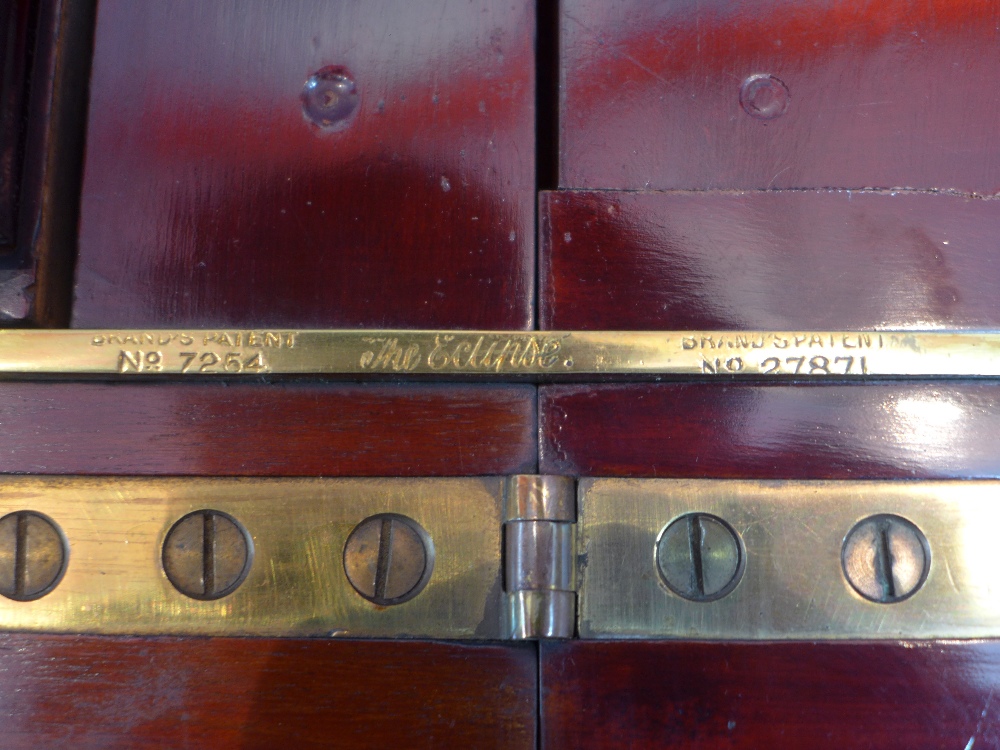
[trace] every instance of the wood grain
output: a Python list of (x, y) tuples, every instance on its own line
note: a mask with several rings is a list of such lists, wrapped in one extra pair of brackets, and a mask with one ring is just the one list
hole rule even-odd
[(542, 473), (599, 476), (830, 479), (1000, 478), (1000, 385), (992, 382), (950, 381), (925, 382), (899, 381), (863, 384), (783, 384), (661, 383), (541, 387), (539, 405), (541, 432), (540, 469)]
[(907, 748), (990, 748), (1000, 746), (1000, 709), (993, 696), (1000, 688), (1000, 642), (851, 644), (735, 644), (575, 642), (542, 644), (542, 746), (548, 748), (662, 748), (693, 747), (709, 749), (809, 748), (815, 750)]
[(563, 191), (542, 194), (540, 204), (541, 322), (546, 329), (754, 329), (988, 328), (1000, 326), (1000, 262), (1000, 203), (938, 194), (884, 194), (820, 191), (628, 193)]
[(307, 383), (265, 384), (259, 383), (217, 384), (162, 383), (122, 384), (34, 382), (0, 384), (0, 473), (260, 476), (448, 476), (506, 474), (536, 470), (535, 388), (528, 386), (359, 385)]
[[(804, 0), (792, 3), (775, 0), (719, 2), (635, 0), (567, 0), (562, 3), (561, 187), (577, 188), (657, 189), (810, 188), (935, 188), (994, 194), (1000, 184), (1000, 148), (990, 128), (1000, 115), (1000, 100), (981, 95), (993, 79), (1000, 32), (1000, 4), (993, 2), (882, 0)], [(767, 120), (748, 115), (741, 105), (741, 84), (752, 75), (773, 75), (786, 86), (789, 97), (783, 116)]]
[[(310, 2), (277, 2), (250, 13), (241, 2), (110, 0), (99, 5), (94, 55), (73, 324), (80, 327), (230, 326), (531, 328), (533, 322), (534, 256), (534, 3), (529, 0)], [(328, 66), (344, 67), (356, 83), (360, 103), (352, 121), (342, 130), (322, 130), (304, 116), (301, 95), (308, 76)]]
[(479, 646), (410, 642), (344, 642), (321, 640), (126, 638), (0, 634), (0, 716), (4, 748), (72, 747), (77, 748), (199, 748), (348, 747), (353, 748), (420, 747), (534, 748), (536, 723), (536, 661), (534, 645)]

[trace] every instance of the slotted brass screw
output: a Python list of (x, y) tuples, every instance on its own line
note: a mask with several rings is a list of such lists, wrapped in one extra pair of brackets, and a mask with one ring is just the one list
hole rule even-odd
[(744, 553), (738, 535), (724, 520), (705, 513), (690, 513), (672, 521), (661, 534), (656, 546), (656, 560), (661, 576), (668, 587), (675, 593), (688, 600), (702, 602), (712, 601), (725, 596), (735, 588), (742, 576), (744, 565)]
[(252, 562), (252, 542), (244, 527), (233, 517), (216, 510), (201, 510), (189, 514), (177, 521), (167, 534), (163, 547), (162, 564), (168, 579), (180, 592), (194, 599), (211, 600), (224, 597), (236, 590), (246, 577)]
[(68, 556), (66, 543), (60, 530), (53, 521), (38, 513), (26, 510), (11, 513), (0, 519), (0, 594), (8, 598), (19, 601), (29, 601), (40, 598), (55, 588), (64, 573)]
[(889, 514), (882, 514), (863, 519), (846, 536), (842, 552), (843, 571), (850, 585), (864, 598), (879, 603), (892, 603), (904, 600), (915, 593), (922, 585), (930, 568), (930, 550), (926, 538), (919, 528), (905, 518)]
[(433, 565), (433, 550), (429, 536), (414, 520), (397, 514), (380, 514), (365, 519), (350, 534), (344, 548), (344, 568), (350, 583), (361, 596), (378, 605), (385, 606), (403, 603), (418, 595), (429, 579)]

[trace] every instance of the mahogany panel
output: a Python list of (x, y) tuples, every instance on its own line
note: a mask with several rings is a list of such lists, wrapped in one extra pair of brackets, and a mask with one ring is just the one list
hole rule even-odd
[(941, 188), (994, 194), (1000, 185), (1000, 148), (990, 128), (1000, 115), (1000, 100), (982, 94), (991, 87), (1000, 53), (1000, 3), (990, 0), (970, 3), (963, 0), (794, 0), (566, 0), (561, 3), (562, 106), (560, 186), (575, 188), (655, 189), (873, 187)]
[(954, 381), (919, 382), (903, 381), (860, 384), (728, 384), (717, 382), (542, 386), (539, 403), (541, 472), (589, 476), (692, 477), (787, 479), (1000, 478), (1000, 384), (992, 382)]
[(100, 383), (14, 382), (0, 384), (0, 473), (191, 475), (226, 476), (447, 476), (503, 474), (534, 471), (537, 464), (536, 392), (532, 386), (396, 385), (216, 383), (206, 384), (172, 383), (110, 384)]
[(544, 329), (758, 329), (979, 328), (1000, 326), (1000, 202), (937, 194), (890, 194), (820, 191), (628, 193), (567, 191), (542, 194), (540, 203), (542, 288), (541, 319)]
[(321, 640), (126, 638), (0, 634), (0, 720), (4, 748), (71, 747), (78, 748), (157, 747), (194, 748), (355, 747), (359, 748), (422, 747), (534, 748), (537, 705), (536, 654), (533, 644), (469, 646), (426, 642), (344, 642)]
[[(249, 10), (239, 1), (102, 0), (98, 9), (81, 214), (73, 325), (81, 327), (243, 326), (529, 328), (533, 323), (534, 251), (534, 3), (529, 0), (454, 0), (345, 2), (282, 0)], [(355, 82), (358, 99), (354, 115), (325, 129), (306, 117), (301, 96), (308, 77), (331, 66)]]
[(712, 749), (807, 748), (819, 750), (906, 748), (990, 748), (1000, 746), (1000, 706), (994, 696), (1000, 689), (1000, 642), (982, 642), (851, 644), (644, 643), (586, 642), (541, 643), (542, 748), (668, 748), (691, 747)]

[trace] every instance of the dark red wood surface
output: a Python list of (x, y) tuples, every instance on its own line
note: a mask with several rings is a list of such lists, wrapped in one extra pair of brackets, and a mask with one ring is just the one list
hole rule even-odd
[(811, 750), (952, 748), (963, 750), (1000, 747), (1000, 643), (729, 644), (576, 642), (542, 644), (542, 746), (546, 748), (691, 748), (720, 749), (807, 748)]
[(1000, 325), (1000, 202), (934, 194), (885, 194), (813, 191), (632, 193), (563, 191), (542, 194), (540, 204), (542, 285), (541, 326), (556, 329), (763, 329), (980, 328)]
[[(101, 0), (96, 40), (73, 322), (75, 326), (270, 326), (530, 327), (534, 320), (534, 3), (529, 0), (278, 2), (251, 11), (236, 1)], [(544, 198), (544, 324), (585, 328), (997, 325), (996, 210), (966, 193), (998, 191), (1000, 146), (993, 136), (1000, 100), (989, 95), (1000, 47), (998, 3), (832, 0), (736, 2), (563, 0), (561, 182), (574, 188), (932, 188), (960, 195), (758, 194), (565, 195)], [(540, 667), (545, 706), (537, 712), (535, 649), (513, 645), (0, 635), (0, 746), (387, 746), (532, 747), (539, 714), (544, 746), (861, 747), (988, 747), (1000, 745), (991, 697), (1000, 673), (996, 644), (549, 644)], [(592, 475), (851, 478), (997, 476), (1000, 399), (994, 385), (975, 382), (805, 385), (647, 384), (543, 387), (537, 421), (533, 386), (288, 383), (0, 384), (0, 472), (231, 475), (446, 475), (545, 472)], [(308, 75), (327, 65), (345, 66), (359, 85), (360, 109), (348, 128), (326, 133), (304, 118), (299, 95)], [(790, 91), (788, 110), (776, 120), (754, 119), (740, 107), (740, 83), (758, 72), (780, 76)]]
[(963, 381), (911, 382), (904, 381), (861, 384), (726, 384), (718, 382), (542, 386), (539, 402), (541, 472), (589, 476), (695, 477), (782, 479), (1000, 478), (1000, 383)]
[[(92, 78), (73, 323), (77, 327), (249, 326), (526, 328), (532, 326), (534, 275), (534, 3), (529, 0), (310, 2), (278, 2), (249, 11), (241, 2), (103, 0), (99, 5)], [(300, 97), (308, 76), (330, 65), (347, 69), (361, 99), (348, 127), (329, 133), (306, 119)]]
[[(561, 186), (575, 188), (647, 189), (885, 187), (935, 188), (994, 193), (1000, 186), (1000, 146), (990, 126), (1000, 117), (1000, 99), (988, 95), (1000, 55), (1000, 3), (957, 0), (802, 0), (790, 3), (784, 0), (565, 0), (562, 4)], [(751, 75), (775, 75), (790, 94), (784, 114), (768, 121), (748, 115), (740, 103), (741, 84)]]
[(0, 634), (0, 744), (5, 748), (71, 747), (76, 748), (295, 748), (328, 747), (377, 748), (534, 748), (536, 731), (536, 658), (534, 644), (463, 646), (458, 644), (250, 639), (154, 639)]
[[(256, 326), (526, 328), (534, 322), (534, 3), (529, 0), (308, 2), (281, 1), (249, 8), (239, 2), (102, 0), (98, 8), (73, 319), (77, 327)], [(535, 648), (404, 643), (52, 638), (20, 635), (12, 651), (26, 683), (0, 682), (0, 717), (9, 704), (21, 745), (48, 744), (185, 746), (534, 747), (537, 716)], [(57, 473), (240, 475), (427, 476), (527, 473), (537, 470), (536, 390), (530, 386), (289, 383), (1, 384), (0, 417), (8, 437), (0, 449), (0, 470)], [(323, 130), (305, 117), (300, 96), (308, 77), (325, 66), (343, 66), (356, 83), (360, 103), (351, 123), (338, 131)], [(54, 722), (47, 734), (31, 734), (35, 722)]]
[(303, 476), (427, 476), (493, 475), (535, 471), (537, 458), (536, 395), (533, 386), (392, 385), (167, 383), (122, 384), (37, 382), (0, 384), (0, 473)]

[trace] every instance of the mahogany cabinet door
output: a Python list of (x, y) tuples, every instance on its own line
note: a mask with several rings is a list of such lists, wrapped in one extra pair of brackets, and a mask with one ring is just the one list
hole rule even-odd
[[(540, 323), (545, 329), (785, 329), (789, 330), (996, 328), (1000, 319), (997, 248), (999, 154), (992, 136), (997, 100), (976, 93), (991, 86), (1000, 3), (867, 3), (853, 0), (670, 2), (641, 0), (562, 0), (561, 7), (560, 189), (540, 195)], [(544, 747), (853, 748), (994, 747), (1000, 740), (1000, 722), (992, 697), (1000, 684), (996, 642), (762, 643), (575, 641), (541, 646), (542, 743)], [(1000, 473), (1000, 386), (969, 380), (849, 383), (832, 378), (824, 382), (742, 383), (717, 382), (544, 385), (539, 391), (540, 471), (585, 476), (793, 479), (996, 478)]]
[(1000, 8), (993, 2), (883, 0), (877, 4), (862, 0), (563, 0), (561, 34), (560, 188), (655, 190), (860, 188), (942, 190), (990, 196), (1000, 184), (1000, 146), (992, 135), (1000, 101), (987, 95), (998, 53)]
[[(275, 0), (271, 2), (102, 0), (97, 8), (72, 320), (74, 327), (163, 328), (357, 327), (530, 328), (534, 322), (534, 4), (528, 0)], [(0, 743), (6, 747), (535, 747), (537, 725), (537, 649), (532, 645), (356, 641), (7, 635), (0, 638)], [(247, 476), (457, 476), (531, 473), (537, 469), (536, 389), (531, 385), (300, 382), (8, 383), (0, 387), (0, 418), (5, 426), (0, 471), (60, 474)]]
[[(96, 19), (71, 323), (78, 327), (164, 327), (748, 328), (997, 327), (997, 140), (991, 135), (999, 104), (991, 91), (1000, 3), (740, 0), (560, 0), (557, 21), (559, 67), (558, 118), (536, 132), (558, 131), (558, 190), (539, 196), (536, 279), (535, 15), (549, 20), (553, 8), (524, 0), (276, 0), (261, 4), (101, 0)], [(6, 634), (0, 638), (0, 743), (12, 746), (242, 746), (683, 747), (990, 747), (1000, 742), (992, 697), (1000, 683), (995, 643), (768, 644), (573, 642), (533, 645)], [(483, 385), (367, 383), (6, 383), (0, 389), (0, 471), (66, 474), (429, 476), (541, 472), (573, 475), (792, 478), (996, 478), (1000, 392), (992, 382), (772, 385), (667, 384)]]
[(73, 321), (75, 327), (223, 326), (529, 328), (533, 325), (534, 253), (534, 4), (528, 0), (405, 2), (401, 0), (274, 1), (262, 3), (134, 0), (102, 0), (98, 9), (81, 207)]

